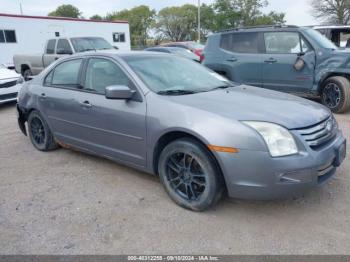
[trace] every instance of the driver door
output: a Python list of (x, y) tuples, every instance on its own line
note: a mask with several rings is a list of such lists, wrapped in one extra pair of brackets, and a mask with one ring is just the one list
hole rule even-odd
[[(311, 46), (302, 37), (298, 32), (264, 32), (265, 53), (263, 56), (263, 70), (262, 68), (263, 87), (266, 88), (284, 92), (299, 93), (299, 92), (304, 93), (312, 89), (314, 81), (315, 59), (315, 53)], [(298, 59), (302, 59), (304, 62), (304, 66), (298, 70), (294, 67)]]
[[(79, 98), (79, 125), (81, 130), (80, 139), (84, 144), (85, 148), (111, 159), (117, 160), (138, 166), (146, 166), (146, 104), (137, 88), (126, 72), (114, 61), (106, 58), (96, 57), (87, 59), (85, 73), (83, 77), (83, 86)], [(105, 87), (114, 85), (119, 85), (126, 86), (136, 91), (135, 96), (129, 100), (113, 100), (105, 98)]]

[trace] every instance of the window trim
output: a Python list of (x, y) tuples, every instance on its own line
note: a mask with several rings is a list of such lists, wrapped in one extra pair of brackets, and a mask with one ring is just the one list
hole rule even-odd
[[(76, 60), (81, 60), (81, 64), (79, 69), (78, 78), (78, 84), (81, 85), (82, 70), (84, 66), (84, 58), (80, 57), (76, 57), (78, 58), (73, 58), (62, 61), (54, 66), (50, 71), (46, 73), (45, 77), (43, 78), (42, 85), (45, 87), (50, 87), (64, 89), (79, 91), (82, 89), (80, 88), (74, 87), (71, 85), (56, 85), (52, 84), (52, 79), (53, 81), (55, 71), (57, 67), (64, 63)], [(48, 77), (51, 73), (52, 71), (53, 73), (52, 78), (50, 83), (46, 83), (47, 76)]]
[[(130, 89), (136, 91), (136, 92), (132, 101), (138, 102), (142, 103), (144, 99), (144, 94), (138, 84), (134, 77), (129, 73), (119, 61), (111, 57), (100, 55), (91, 55), (91, 56), (68, 58), (55, 65), (52, 69), (50, 69), (42, 79), (42, 86), (68, 90), (86, 93), (105, 96), (105, 94), (101, 94), (93, 91), (85, 90), (83, 88), (85, 82), (88, 60), (92, 58), (101, 58), (109, 60), (119, 66), (121, 70), (125, 73), (133, 85)], [(56, 85), (52, 85), (52, 79), (50, 84), (46, 84), (45, 82), (50, 73), (55, 70), (57, 66), (61, 65), (62, 63), (74, 60), (79, 60), (83, 60), (80, 68), (79, 73), (78, 81), (81, 87), (80, 88), (65, 86)]]
[[(0, 44), (17, 44), (18, 42), (17, 33), (16, 35), (16, 30), (14, 29), (0, 29), (0, 33), (1, 31), (3, 35), (4, 42), (0, 42)], [(7, 40), (5, 31), (13, 31), (15, 36), (15, 42), (8, 42)]]
[[(260, 32), (252, 31), (246, 31), (248, 32), (243, 31), (241, 32), (232, 32), (222, 33), (220, 39), (220, 49), (224, 50), (224, 51), (233, 53), (238, 54), (245, 54), (252, 55), (261, 54), (262, 52), (261, 43), (260, 45), (261, 34)], [(223, 37), (223, 36), (228, 35), (238, 35), (240, 34), (256, 34), (257, 38), (257, 51), (256, 53), (248, 52), (238, 52), (233, 50), (229, 50), (222, 47)]]
[[(58, 39), (51, 39), (47, 40), (45, 47), (45, 55), (56, 55), (56, 49), (58, 41)], [(47, 53), (47, 48), (50, 41), (55, 41), (54, 49), (53, 53)]]
[(100, 95), (105, 96), (105, 94), (102, 94), (94, 91), (86, 90), (83, 89), (85, 84), (86, 78), (86, 74), (89, 60), (92, 59), (103, 59), (108, 60), (113, 63), (116, 64), (129, 79), (132, 84), (131, 88), (130, 86), (129, 88), (134, 91), (136, 91), (135, 98), (131, 99), (134, 101), (141, 102), (143, 102), (143, 93), (134, 78), (124, 67), (121, 63), (115, 59), (111, 57), (100, 55), (90, 55), (92, 56), (85, 57), (84, 60), (85, 60), (84, 67), (82, 71), (81, 81), (80, 83), (83, 88), (82, 88), (78, 90), (80, 91), (97, 95)]
[[(126, 43), (126, 33), (124, 32), (113, 32), (112, 35), (113, 43)], [(120, 41), (120, 36), (120, 35), (124, 35), (124, 41)], [(115, 37), (118, 33), (118, 39), (119, 41), (115, 41)]]
[(4, 40), (3, 42), (0, 42), (0, 44), (6, 44), (6, 40), (4, 30), (2, 29), (0, 29), (0, 34), (1, 32)]
[(67, 38), (58, 38), (60, 39), (55, 39), (57, 40), (56, 42), (56, 46), (54, 54), (57, 54), (58, 46), (59, 41), (61, 40), (65, 40), (67, 41), (70, 48), (70, 50), (72, 53), (73, 55), (74, 51), (72, 50), (74, 50), (71, 44), (69, 39)]
[(303, 40), (309, 47), (310, 49), (310, 51), (314, 51), (314, 49), (313, 47), (307, 39), (298, 31), (267, 31), (262, 33), (263, 52), (264, 54), (273, 55), (297, 55), (301, 53), (269, 53), (268, 53), (266, 49), (265, 34), (270, 33), (294, 33), (298, 34), (299, 38), (299, 44), (301, 52), (302, 53), (305, 53), (302, 47), (301, 41)]

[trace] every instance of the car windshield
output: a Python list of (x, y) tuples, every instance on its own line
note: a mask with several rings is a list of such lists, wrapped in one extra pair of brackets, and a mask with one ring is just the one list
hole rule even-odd
[(160, 55), (158, 56), (131, 56), (124, 58), (131, 68), (132, 68), (151, 90), (157, 93), (170, 94), (174, 94), (204, 92), (220, 88), (230, 87), (234, 84), (218, 74), (195, 62), (181, 57), (166, 55)]
[(332, 42), (327, 38), (319, 32), (316, 30), (312, 29), (308, 29), (307, 28), (306, 33), (316, 41), (320, 45), (324, 48), (331, 49), (338, 49), (338, 47)]
[(113, 48), (105, 39), (101, 38), (90, 37), (87, 37), (83, 38), (72, 38), (71, 41), (76, 52), (82, 52), (94, 50), (104, 50), (113, 49)]

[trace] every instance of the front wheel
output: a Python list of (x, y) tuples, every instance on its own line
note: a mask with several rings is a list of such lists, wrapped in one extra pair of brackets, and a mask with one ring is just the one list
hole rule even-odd
[(58, 148), (58, 146), (54, 139), (50, 129), (45, 121), (39, 112), (35, 111), (32, 111), (29, 116), (28, 119), (28, 131), (30, 139), (35, 148), (39, 150), (40, 151), (50, 151)]
[(192, 139), (180, 139), (171, 143), (165, 147), (160, 156), (158, 164), (158, 169), (160, 178), (168, 194), (174, 202), (183, 207), (195, 211), (202, 211), (216, 204), (220, 199), (224, 189), (224, 185), (221, 173), (214, 158), (203, 145)]
[(323, 86), (321, 97), (322, 103), (329, 108), (332, 112), (337, 113), (343, 113), (347, 111), (350, 107), (350, 84), (348, 79), (340, 76), (335, 76), (337, 77), (332, 77), (326, 80)]

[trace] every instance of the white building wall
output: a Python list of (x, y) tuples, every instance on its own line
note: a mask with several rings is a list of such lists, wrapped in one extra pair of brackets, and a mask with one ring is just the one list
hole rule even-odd
[[(105, 38), (111, 45), (116, 46), (122, 51), (129, 51), (131, 48), (129, 27), (128, 23), (117, 23), (101, 22), (81, 21), (59, 20), (27, 17), (23, 16), (19, 17), (0, 16), (0, 30), (15, 30), (16, 33), (17, 43), (0, 43), (0, 64), (13, 65), (13, 55), (18, 54), (42, 54), (44, 51), (45, 42), (49, 39), (55, 38), (55, 32), (59, 32), (61, 37), (84, 37), (93, 36)], [(118, 32), (125, 33), (125, 43), (113, 43), (113, 33), (120, 33)]]

